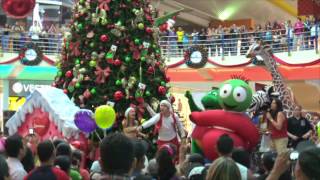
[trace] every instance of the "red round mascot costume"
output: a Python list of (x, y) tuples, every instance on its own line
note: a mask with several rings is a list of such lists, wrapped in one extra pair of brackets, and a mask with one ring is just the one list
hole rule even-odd
[(217, 159), (216, 145), (217, 141), (221, 135), (228, 134), (233, 139), (235, 147), (241, 147), (247, 150), (250, 150), (258, 144), (259, 140), (259, 134), (258, 130), (251, 121), (249, 117), (243, 112), (248, 108), (252, 100), (252, 91), (247, 82), (239, 79), (232, 79), (225, 82), (220, 86), (218, 95), (219, 97), (219, 105), (224, 108), (221, 110), (209, 110), (201, 112), (192, 112), (190, 116), (190, 120), (197, 125), (192, 134), (192, 138), (197, 142), (197, 144), (207, 159), (212, 160)]

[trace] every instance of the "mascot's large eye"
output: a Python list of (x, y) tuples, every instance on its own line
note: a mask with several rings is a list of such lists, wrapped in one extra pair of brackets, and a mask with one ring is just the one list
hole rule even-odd
[(236, 87), (233, 92), (233, 94), (235, 101), (240, 102), (241, 102), (245, 101), (247, 97), (247, 93), (245, 88), (241, 87)]
[(225, 98), (229, 96), (231, 94), (232, 90), (232, 86), (230, 84), (226, 84), (222, 86), (220, 90), (220, 95), (219, 93), (220, 97)]

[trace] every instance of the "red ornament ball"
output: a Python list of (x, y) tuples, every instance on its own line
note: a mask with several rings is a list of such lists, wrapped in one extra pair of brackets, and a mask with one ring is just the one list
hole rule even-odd
[(120, 66), (122, 63), (122, 61), (118, 59), (117, 58), (114, 62), (115, 67), (116, 66)]
[(164, 24), (162, 24), (159, 29), (160, 29), (161, 32), (163, 32), (167, 30), (168, 26), (168, 24), (166, 23)]
[(150, 74), (154, 73), (155, 69), (153, 68), (155, 67), (149, 66), (147, 72), (149, 74)]
[(107, 42), (109, 39), (110, 38), (106, 35), (104, 34), (100, 36), (100, 41), (105, 42)]
[(67, 71), (65, 75), (67, 78), (71, 78), (73, 75), (72, 71), (68, 70), (70, 71)]
[(68, 90), (66, 89), (65, 89), (62, 91), (66, 94), (68, 94)]
[(159, 86), (158, 89), (158, 93), (161, 95), (165, 95), (166, 93), (166, 88), (163, 86)]
[(153, 32), (152, 28), (148, 27), (147, 26), (146, 31), (147, 33), (151, 34)]
[(2, 0), (2, 3), (1, 3), (3, 11), (10, 17), (18, 19), (23, 18), (24, 18), (34, 9), (36, 2), (35, 0)]
[(158, 61), (154, 64), (158, 67), (161, 65), (161, 62)]
[(123, 94), (121, 91), (116, 91), (114, 94), (114, 100), (118, 101), (122, 99), (124, 95)]
[(142, 97), (137, 97), (136, 100), (139, 104), (143, 104), (144, 102), (144, 98)]
[(166, 76), (165, 79), (165, 80), (167, 83), (170, 82), (170, 77)]

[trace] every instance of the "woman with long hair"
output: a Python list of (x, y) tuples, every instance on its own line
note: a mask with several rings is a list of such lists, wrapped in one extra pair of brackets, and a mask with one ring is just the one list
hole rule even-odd
[(241, 175), (239, 170), (236, 164), (231, 158), (227, 157), (221, 157), (217, 159), (216, 159), (210, 167), (207, 173), (207, 177), (206, 180), (241, 180)]
[(140, 124), (136, 116), (136, 112), (135, 108), (131, 107), (129, 107), (125, 112), (125, 116), (122, 122), (123, 130), (124, 134), (128, 137), (130, 138), (137, 139), (138, 137), (142, 137), (145, 138), (146, 136), (146, 135), (140, 132), (137, 132), (137, 128)]
[(288, 143), (287, 128), (287, 120), (285, 115), (283, 112), (282, 104), (280, 100), (278, 99), (273, 99), (271, 103), (270, 110), (267, 112), (265, 117), (267, 121), (268, 125), (268, 130), (270, 131), (271, 135), (272, 144), (271, 145), (276, 151), (278, 153), (284, 152), (287, 148)]

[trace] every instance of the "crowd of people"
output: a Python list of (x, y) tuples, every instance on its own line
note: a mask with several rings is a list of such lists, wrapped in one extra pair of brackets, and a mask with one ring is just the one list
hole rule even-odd
[(26, 43), (31, 42), (37, 43), (38, 46), (42, 49), (52, 53), (58, 53), (61, 46), (62, 41), (63, 33), (67, 31), (67, 27), (57, 24), (45, 25), (42, 27), (39, 22), (35, 21), (28, 29), (26, 25), (18, 21), (13, 25), (5, 24), (4, 26), (0, 26), (0, 44), (3, 51), (10, 52), (15, 52), (20, 50)]
[(207, 28), (202, 28), (200, 31), (195, 29), (191, 32), (187, 32), (182, 29), (182, 27), (174, 28), (169, 29), (160, 40), (162, 47), (167, 49), (171, 55), (182, 53), (181, 49), (185, 49), (192, 45), (198, 44), (210, 47), (212, 54), (228, 54), (229, 52), (232, 54), (237, 54), (237, 48), (239, 45), (241, 54), (245, 53), (251, 44), (257, 40), (262, 40), (266, 43), (272, 45), (274, 51), (281, 51), (309, 49), (314, 49), (318, 38), (320, 29), (318, 20), (312, 17), (307, 16), (303, 21), (298, 17), (295, 23), (290, 21), (280, 22), (275, 21), (271, 24), (270, 20), (263, 25), (258, 24), (254, 27), (238, 26), (234, 24), (229, 27), (224, 27), (221, 25), (212, 24)]
[[(177, 114), (172, 111), (171, 103), (166, 100), (160, 101), (160, 113), (155, 113), (149, 106), (145, 107), (153, 117), (148, 121), (140, 123), (137, 117), (135, 108), (130, 107), (126, 110), (122, 124), (122, 131), (112, 133), (98, 141), (87, 139), (90, 146), (87, 150), (83, 149), (82, 145), (71, 143), (64, 139), (40, 140), (36, 133), (23, 137), (16, 134), (8, 137), (0, 136), (0, 144), (0, 179), (23, 180), (58, 179), (87, 180), (91, 179), (104, 180), (178, 180), (186, 179), (195, 180), (234, 180), (255, 179), (260, 180), (265, 179), (269, 180), (284, 179), (311, 180), (319, 179), (320, 171), (320, 148), (316, 146), (317, 142), (312, 142), (315, 133), (314, 124), (320, 124), (318, 116), (314, 116), (314, 120), (311, 122), (302, 116), (301, 107), (297, 106), (292, 117), (287, 119), (282, 110), (281, 100), (273, 99), (269, 110), (264, 113), (261, 123), (267, 122), (267, 132), (261, 129), (262, 135), (270, 134), (270, 150), (263, 152), (249, 152), (235, 146), (233, 139), (226, 134), (220, 136), (215, 147), (220, 157), (211, 162), (203, 155), (191, 152), (191, 142)], [(151, 126), (155, 126), (153, 133), (158, 134), (156, 155), (147, 155), (151, 145), (146, 140), (148, 135), (143, 130)], [(259, 155), (257, 162), (253, 162), (255, 155)]]

